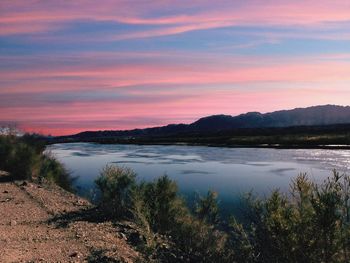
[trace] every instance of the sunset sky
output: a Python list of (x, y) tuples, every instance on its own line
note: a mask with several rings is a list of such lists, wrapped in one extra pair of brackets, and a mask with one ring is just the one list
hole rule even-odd
[(296, 0), (290, 1), (232, 0), (226, 1), (212, 0), (156, 1), (130, 0), (68, 1), (0, 0), (0, 125), (14, 124), (27, 131), (56, 135), (76, 133), (83, 130), (128, 129), (163, 125), (171, 123), (189, 123), (201, 117), (216, 114), (227, 114), (234, 115), (249, 111), (267, 112), (276, 110), (325, 104), (350, 105), (350, 0)]

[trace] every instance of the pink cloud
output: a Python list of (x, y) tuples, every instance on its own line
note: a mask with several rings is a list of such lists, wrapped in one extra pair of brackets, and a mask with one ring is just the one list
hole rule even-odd
[[(350, 6), (347, 0), (335, 1), (278, 1), (257, 1), (251, 0), (239, 5), (231, 1), (220, 1), (214, 5), (210, 2), (204, 1), (194, 1), (190, 6), (188, 1), (154, 1), (150, 2), (106, 1), (98, 4), (94, 1), (44, 2), (2, 1), (1, 6), (1, 12), (0, 23), (1, 27), (0, 34), (3, 35), (16, 33), (16, 27), (18, 34), (24, 33), (26, 27), (29, 33), (34, 31), (28, 25), (35, 25), (35, 32), (40, 30), (47, 31), (47, 26), (54, 26), (63, 25), (70, 22), (85, 20), (100, 21), (107, 21), (128, 24), (164, 26), (160, 29), (152, 29), (145, 32), (132, 32), (113, 37), (116, 40), (151, 37), (177, 34), (197, 30), (216, 28), (238, 25), (295, 25), (308, 26), (328, 22), (342, 22), (350, 20)], [(174, 15), (163, 15), (164, 11), (174, 9)]]
[[(16, 118), (21, 125), (26, 129), (30, 131), (40, 131), (47, 134), (69, 134), (85, 130), (108, 129), (129, 129), (137, 127), (146, 127), (171, 123), (190, 122), (195, 120), (200, 117), (213, 114), (238, 114), (247, 111), (255, 110), (265, 112), (280, 109), (306, 106), (310, 106), (314, 103), (331, 102), (337, 100), (339, 105), (339, 96), (330, 90), (318, 93), (312, 88), (288, 89), (287, 90), (277, 89), (258, 91), (253, 92), (249, 91), (205, 91), (196, 97), (190, 97), (168, 102), (146, 103), (116, 103), (112, 101), (108, 102), (75, 102), (63, 107), (50, 105), (39, 107), (19, 107), (7, 112), (1, 111), (0, 118), (4, 121), (10, 121)], [(347, 98), (350, 94), (347, 90), (342, 104), (347, 104), (346, 96)], [(191, 110), (189, 113), (189, 106)]]
[(169, 62), (163, 61), (135, 62), (127, 64), (115, 64), (95, 62), (96, 66), (92, 61), (88, 62), (83, 59), (68, 67), (65, 63), (48, 66), (46, 62), (36, 66), (14, 69), (4, 69), (0, 71), (0, 78), (9, 83), (3, 86), (0, 92), (30, 92), (74, 90), (104, 89), (140, 85), (182, 85), (186, 84), (193, 85), (250, 83), (261, 82), (312, 82), (335, 81), (350, 81), (350, 61), (344, 60), (338, 60), (318, 59), (313, 61), (302, 59), (292, 59), (288, 61), (269, 60), (257, 63), (248, 56), (245, 61), (241, 59), (241, 64), (236, 64), (234, 59), (209, 64), (205, 63), (200, 59), (189, 62)]
[[(13, 99), (13, 103), (7, 102), (0, 106), (0, 122), (17, 122), (27, 130), (56, 134), (67, 134), (83, 130), (106, 129), (123, 129), (192, 121), (200, 117), (212, 114), (236, 114), (251, 110), (266, 111), (325, 103), (347, 104), (349, 96), (350, 66), (349, 53), (320, 54), (314, 56), (293, 57), (287, 54), (278, 56), (228, 55), (203, 52), (133, 52), (121, 53), (92, 51), (68, 56), (61, 53), (41, 56), (23, 55), (1, 56), (0, 79), (0, 96)], [(192, 1), (113, 1), (107, 0), (97, 3), (93, 1), (16, 1), (2, 0), (0, 4), (0, 36), (27, 34), (37, 41), (47, 37), (50, 45), (56, 34), (44, 34), (58, 29), (62, 30), (77, 22), (105, 22), (119, 24), (140, 25), (117, 35), (109, 31), (99, 38), (92, 34), (78, 41), (115, 41), (175, 35), (193, 31), (235, 26), (289, 26), (309, 29), (314, 33), (306, 37), (329, 40), (350, 39), (345, 32), (331, 32), (331, 25), (350, 21), (350, 2), (343, 0), (328, 1), (324, 0), (268, 1), (255, 0), (243, 1)], [(245, 32), (272, 42), (287, 38), (304, 37), (303, 33), (287, 32)], [(238, 48), (251, 47), (262, 42), (237, 44)], [(321, 33), (326, 26), (330, 33)], [(52, 103), (52, 99), (57, 99), (58, 103)], [(75, 42), (77, 37), (70, 36)]]

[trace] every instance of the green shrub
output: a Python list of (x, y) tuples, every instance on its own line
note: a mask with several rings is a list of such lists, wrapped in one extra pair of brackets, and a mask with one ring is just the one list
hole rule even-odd
[(252, 240), (249, 232), (245, 230), (241, 223), (237, 222), (233, 216), (229, 222), (227, 232), (228, 236), (225, 245), (225, 262), (231, 262), (229, 261), (240, 262), (258, 262), (257, 259), (259, 255), (255, 254), (254, 244), (254, 240)]
[(69, 192), (74, 192), (74, 190), (72, 186), (75, 179), (76, 178), (72, 178), (70, 174), (63, 165), (59, 162), (52, 156), (49, 155), (49, 154), (45, 154), (47, 155), (42, 156), (41, 165), (40, 169), (39, 180), (43, 180), (44, 179), (48, 181), (56, 184), (66, 190), (71, 191)]
[(32, 135), (26, 134), (20, 137), (13, 135), (4, 135), (0, 136), (0, 169), (7, 171), (14, 180), (38, 180), (46, 179), (51, 182), (55, 183), (65, 189), (73, 192), (72, 184), (74, 180), (67, 171), (62, 164), (58, 162), (55, 158), (47, 154), (44, 154), (45, 146), (44, 141), (37, 135)]
[(109, 214), (118, 218), (123, 217), (136, 219), (146, 226), (150, 227), (153, 231), (163, 233), (169, 231), (177, 217), (185, 213), (186, 207), (182, 199), (178, 197), (176, 183), (171, 180), (166, 176), (161, 177), (152, 182), (147, 183), (143, 182), (138, 184), (136, 182), (136, 173), (129, 168), (112, 165), (107, 165), (102, 170), (95, 182), (100, 192), (100, 205), (103, 210)]
[[(103, 210), (118, 219), (122, 217), (132, 219), (147, 229), (148, 232), (152, 232), (170, 235), (179, 248), (188, 256), (187, 258), (197, 259), (204, 255), (208, 259), (213, 259), (219, 250), (222, 251), (223, 245), (223, 236), (209, 224), (192, 216), (183, 199), (179, 197), (176, 183), (166, 176), (162, 176), (152, 182), (144, 183), (136, 183), (136, 174), (128, 168), (108, 165), (102, 171), (100, 177), (96, 180), (96, 184), (101, 193), (100, 205)], [(208, 195), (208, 199), (213, 198), (210, 203), (212, 207), (215, 207), (216, 197), (211, 191)], [(209, 216), (213, 215), (210, 209)], [(217, 246), (221, 243), (220, 249)], [(205, 215), (204, 210), (201, 214)]]
[(118, 217), (124, 217), (128, 215), (132, 212), (133, 200), (133, 196), (136, 185), (136, 176), (135, 172), (130, 169), (126, 167), (122, 167), (111, 165), (106, 165), (102, 170), (99, 177), (97, 178), (95, 182), (101, 194), (100, 202), (101, 206), (107, 212), (111, 215)]
[(36, 152), (34, 148), (23, 141), (22, 139), (15, 136), (10, 135), (8, 136), (0, 136), (0, 159), (1, 157), (0, 169), (4, 170), (10, 173), (11, 177), (15, 180), (31, 180), (33, 176), (37, 176), (38, 172), (40, 168), (40, 155)]
[[(165, 176), (159, 178), (149, 183), (136, 183), (135, 174), (131, 169), (112, 166), (107, 166), (102, 172), (100, 177), (96, 182), (101, 192), (101, 202), (103, 207), (117, 217), (124, 215), (144, 226), (151, 232), (166, 234), (183, 260), (189, 262), (311, 262), (349, 262), (350, 224), (350, 177), (334, 172), (331, 178), (319, 185), (312, 183), (304, 173), (291, 182), (291, 195), (282, 194), (278, 191), (273, 191), (267, 199), (259, 199), (250, 194), (246, 199), (245, 220), (240, 222), (233, 217), (226, 223), (220, 220), (216, 193), (209, 191), (206, 196), (198, 198), (194, 213), (191, 213), (178, 193), (176, 183)], [(166, 258), (162, 258), (162, 262), (168, 262)]]
[(219, 208), (217, 198), (217, 193), (212, 191), (208, 191), (207, 195), (208, 196), (204, 197), (199, 196), (196, 205), (195, 213), (199, 219), (206, 222), (206, 223), (213, 224), (218, 224), (219, 222)]
[(186, 208), (182, 199), (178, 195), (177, 191), (178, 191), (176, 183), (168, 178), (167, 176), (163, 176), (151, 183), (143, 184), (143, 188), (142, 190), (144, 197), (144, 202), (148, 210), (148, 216), (149, 222), (153, 230), (157, 232), (164, 233), (170, 231), (172, 226), (173, 226), (179, 216), (183, 216), (182, 215), (187, 212), (185, 210)]
[(130, 211), (131, 219), (145, 230), (146, 233), (149, 234), (152, 232), (150, 223), (151, 221), (150, 209), (149, 208), (146, 200), (145, 199), (144, 190), (145, 192), (145, 183), (143, 182), (133, 187), (133, 188), (131, 192), (132, 194)]
[(224, 232), (218, 230), (212, 225), (205, 223), (205, 222), (194, 217), (190, 214), (180, 217), (174, 226), (171, 234), (174, 241), (176, 245), (190, 262), (226, 262), (225, 250), (226, 236)]
[(16, 137), (10, 136), (0, 136), (0, 169), (8, 171), (10, 166), (11, 161), (9, 157), (11, 156), (14, 146), (12, 142), (15, 138)]
[(312, 184), (305, 174), (299, 175), (292, 183), (290, 199), (275, 190), (268, 199), (264, 200), (249, 198), (249, 210), (247, 214), (246, 224), (232, 223), (227, 249), (234, 260), (253, 255), (247, 262), (349, 262), (350, 223), (349, 218), (349, 198), (350, 180), (348, 176), (335, 173), (321, 185)]

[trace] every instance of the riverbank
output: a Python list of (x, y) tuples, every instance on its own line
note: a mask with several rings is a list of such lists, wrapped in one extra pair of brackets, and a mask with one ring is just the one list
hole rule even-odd
[(107, 144), (142, 145), (168, 146), (174, 145), (183, 146), (204, 146), (211, 147), (234, 148), (249, 148), (272, 149), (314, 149), (337, 150), (350, 150), (350, 145), (323, 145), (291, 144), (293, 145), (287, 144), (237, 144), (215, 143), (202, 143), (180, 142), (168, 142), (146, 141), (140, 141), (134, 140), (130, 141), (124, 140), (103, 141), (93, 140), (71, 140), (69, 141), (53, 141), (48, 143), (48, 145), (56, 144), (71, 143), (88, 143)]
[(94, 142), (104, 144), (129, 144), (152, 145), (179, 145), (225, 147), (236, 148), (269, 148), (292, 149), (350, 149), (350, 124), (339, 124), (337, 125), (311, 126), (279, 127), (253, 128), (243, 128), (230, 130), (216, 131), (214, 126), (213, 129), (208, 128), (207, 131), (195, 132), (171, 132), (163, 133), (146, 131), (142, 132), (138, 130), (130, 131), (106, 131), (84, 132), (74, 135), (45, 138), (48, 144), (72, 142)]
[(10, 181), (6, 174), (2, 173), (0, 187), (0, 262), (100, 262), (104, 260), (110, 262), (134, 262), (141, 256), (127, 241), (127, 237), (121, 230), (121, 226), (117, 226), (109, 221), (99, 221), (92, 217), (94, 206), (86, 200), (68, 192), (55, 185), (41, 185), (25, 181)]
[[(172, 145), (187, 146), (204, 146), (211, 147), (234, 148), (250, 148), (273, 149), (308, 149), (343, 150), (350, 150), (350, 145), (308, 145), (302, 144), (298, 145), (264, 144), (254, 144), (250, 145), (240, 144), (235, 144), (229, 145), (231, 144), (209, 143), (197, 143), (175, 142), (158, 142), (160, 143), (154, 142), (124, 142), (120, 142), (110, 143), (104, 143), (100, 142), (100, 144), (121, 144), (144, 145), (154, 145), (167, 146)], [(99, 143), (98, 141), (94, 143)]]

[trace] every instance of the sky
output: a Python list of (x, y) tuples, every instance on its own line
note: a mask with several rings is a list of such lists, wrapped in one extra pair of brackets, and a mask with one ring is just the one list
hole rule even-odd
[(177, 123), (190, 123), (201, 117), (217, 114), (235, 115), (250, 111), (269, 112), (277, 110), (326, 104), (349, 105), (350, 93), (350, 0), (263, 0), (182, 0), (125, 0), (74, 1), (68, 0), (0, 0), (0, 125), (14, 125), (25, 131), (56, 135), (71, 134), (86, 130), (113, 130), (149, 127)]

